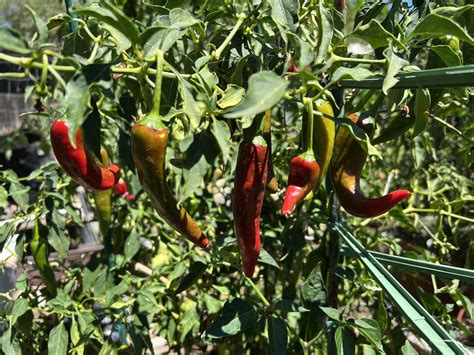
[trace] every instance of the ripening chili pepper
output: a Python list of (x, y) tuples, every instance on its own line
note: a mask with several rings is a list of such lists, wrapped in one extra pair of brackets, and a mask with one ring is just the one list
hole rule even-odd
[(80, 127), (76, 134), (76, 148), (71, 144), (68, 133), (69, 126), (67, 121), (55, 121), (51, 128), (51, 142), (54, 154), (59, 164), (71, 178), (79, 184), (86, 188), (94, 190), (103, 190), (112, 188), (118, 180), (120, 176), (120, 169), (117, 165), (112, 164), (106, 168), (99, 167), (96, 163), (92, 154), (85, 148), (83, 138), (83, 133)]
[[(410, 196), (411, 192), (404, 190), (397, 190), (378, 198), (368, 198), (364, 196), (360, 190), (359, 183), (361, 172), (367, 157), (367, 153), (353, 137), (345, 126), (341, 126), (337, 133), (333, 158), (331, 165), (333, 186), (338, 199), (342, 207), (349, 213), (355, 216), (366, 218), (374, 217), (382, 214), (388, 211), (404, 199)], [(372, 125), (366, 123), (355, 114), (350, 114), (348, 119), (355, 123), (371, 136), (373, 129)]]
[[(323, 182), (330, 164), (331, 158), (333, 153), (335, 134), (335, 121), (322, 115), (314, 115), (313, 141), (314, 153), (319, 163), (320, 169), (319, 177), (314, 190), (320, 189), (319, 188)], [(314, 104), (315, 109), (320, 113), (334, 118), (334, 112), (330, 102), (323, 100), (316, 100)]]
[(238, 153), (233, 194), (233, 212), (235, 232), (241, 253), (244, 273), (247, 277), (252, 277), (260, 252), (260, 217), (266, 184), (267, 177), (269, 150), (263, 137), (257, 136), (251, 141), (243, 141), (240, 145)]
[(114, 185), (113, 190), (113, 191), (116, 195), (124, 197), (128, 201), (130, 202), (134, 200), (135, 198), (135, 196), (134, 195), (129, 193), (127, 186), (124, 180), (122, 179), (121, 179)]
[(151, 111), (143, 117), (133, 126), (131, 134), (132, 154), (134, 160), (141, 185), (150, 198), (153, 206), (163, 220), (174, 229), (195, 244), (204, 248), (208, 247), (209, 241), (197, 224), (184, 208), (178, 206), (178, 202), (169, 188), (166, 181), (166, 173), (165, 160), (169, 134), (168, 130), (163, 124), (159, 113), (160, 107), (161, 85), (164, 59), (162, 51), (157, 51), (157, 68), (156, 85), (153, 100), (153, 107)]
[(312, 100), (308, 98), (304, 98), (305, 112), (307, 119), (306, 135), (305, 146), (305, 151), (291, 160), (288, 182), (288, 186), (285, 195), (281, 211), (284, 216), (287, 217), (292, 213), (297, 204), (299, 204), (313, 189), (316, 185), (318, 181), (320, 173), (320, 168), (319, 164), (316, 160), (313, 150), (313, 125), (314, 121), (313, 106)]
[[(103, 237), (107, 236), (109, 229), (111, 221), (112, 211), (112, 205), (111, 198), (112, 192), (111, 188), (106, 190), (102, 190), (94, 191), (94, 194), (93, 194), (98, 216), (99, 228)], [(101, 167), (109, 166), (110, 162), (109, 160), (109, 156), (106, 149), (102, 148), (100, 152), (101, 154)]]

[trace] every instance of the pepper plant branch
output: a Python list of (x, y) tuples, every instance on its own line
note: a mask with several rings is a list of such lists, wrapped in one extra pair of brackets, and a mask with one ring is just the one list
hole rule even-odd
[(268, 307), (270, 306), (270, 303), (265, 297), (252, 280), (244, 274), (242, 274), (247, 282), (251, 285), (254, 290), (267, 308)]
[(414, 208), (410, 207), (402, 211), (406, 214), (411, 213), (438, 213), (443, 215), (452, 217), (472, 223), (474, 223), (474, 219), (463, 216), (456, 214), (443, 210), (434, 209)]
[(331, 60), (336, 63), (339, 62), (357, 63), (374, 64), (384, 64), (386, 63), (386, 59), (372, 59), (356, 58), (342, 57), (337, 55), (333, 53), (331, 53)]
[(246, 15), (242, 13), (241, 13), (237, 15), (237, 21), (233, 28), (229, 34), (225, 39), (223, 42), (212, 54), (213, 59), (218, 60), (219, 60), (222, 53), (229, 44), (233, 38), (236, 34), (240, 27), (243, 23), (246, 17)]

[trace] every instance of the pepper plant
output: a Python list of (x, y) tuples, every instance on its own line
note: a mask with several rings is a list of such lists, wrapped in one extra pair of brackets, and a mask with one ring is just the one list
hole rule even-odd
[[(185, 352), (342, 354), (361, 353), (412, 354), (429, 349), (442, 354), (467, 354), (473, 343), (472, 313), (474, 249), (472, 238), (472, 183), (474, 55), (473, 21), (474, 6), (463, 1), (357, 2), (317, 0), (208, 0), (204, 1), (71, 0), (64, 2), (64, 11), (46, 19), (27, 6), (22, 15), (31, 17), (35, 27), (33, 37), (4, 25), (0, 27), (0, 60), (15, 69), (0, 73), (0, 80), (25, 79), (32, 109), (21, 117), (27, 127), (0, 141), (5, 151), (28, 132), (42, 135), (41, 150), (56, 157), (24, 177), (5, 167), (0, 172), (0, 213), (9, 213), (0, 223), (0, 247), (15, 259), (19, 270), (14, 289), (2, 294), (0, 346), (5, 354), (53, 353), (60, 354)], [(89, 164), (110, 176), (109, 161), (120, 166), (121, 181), (112, 189), (99, 191), (100, 181), (87, 182), (64, 168), (75, 149), (82, 150), (74, 137), (81, 128)], [(309, 156), (320, 172), (308, 184), (291, 178), (291, 158)], [(281, 213), (289, 172), (290, 186), (306, 188), (287, 212)], [(67, 122), (65, 149), (56, 149), (53, 122)], [(85, 243), (84, 236), (98, 220), (97, 243)], [(406, 191), (376, 199), (394, 188)]]

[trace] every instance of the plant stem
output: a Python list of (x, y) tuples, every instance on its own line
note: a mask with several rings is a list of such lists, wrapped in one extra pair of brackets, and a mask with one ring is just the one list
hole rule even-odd
[(246, 280), (252, 287), (262, 301), (266, 307), (270, 306), (270, 303), (261, 292), (252, 280), (245, 275), (243, 273), (243, 275)]
[(305, 151), (309, 151), (313, 152), (313, 128), (314, 118), (313, 107), (313, 103), (312, 99), (304, 97), (303, 102), (308, 115), (308, 124), (306, 134), (306, 138), (305, 142), (308, 146), (304, 147)]
[(356, 63), (377, 64), (384, 64), (386, 63), (386, 59), (370, 59), (356, 58), (342, 57), (337, 55), (333, 53), (331, 53), (331, 58), (333, 62), (345, 62)]
[(158, 50), (156, 53), (156, 60), (157, 66), (155, 82), (155, 87), (153, 95), (153, 106), (150, 114), (158, 116), (160, 115), (161, 92), (163, 73), (164, 55), (162, 51)]
[(246, 17), (245, 14), (241, 13), (237, 15), (238, 20), (229, 34), (225, 39), (221, 45), (219, 47), (212, 55), (212, 56), (215, 60), (219, 60), (222, 53), (231, 41), (243, 23)]

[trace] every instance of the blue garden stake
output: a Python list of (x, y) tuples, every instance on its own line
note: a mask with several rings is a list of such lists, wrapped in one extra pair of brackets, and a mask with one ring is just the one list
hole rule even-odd
[[(67, 14), (72, 18), (78, 18), (80, 17), (71, 10), (71, 9), (74, 4), (75, 0), (65, 0), (66, 10)], [(77, 26), (78, 28), (79, 23), (75, 21), (70, 21), (69, 24), (71, 32), (76, 32)]]

